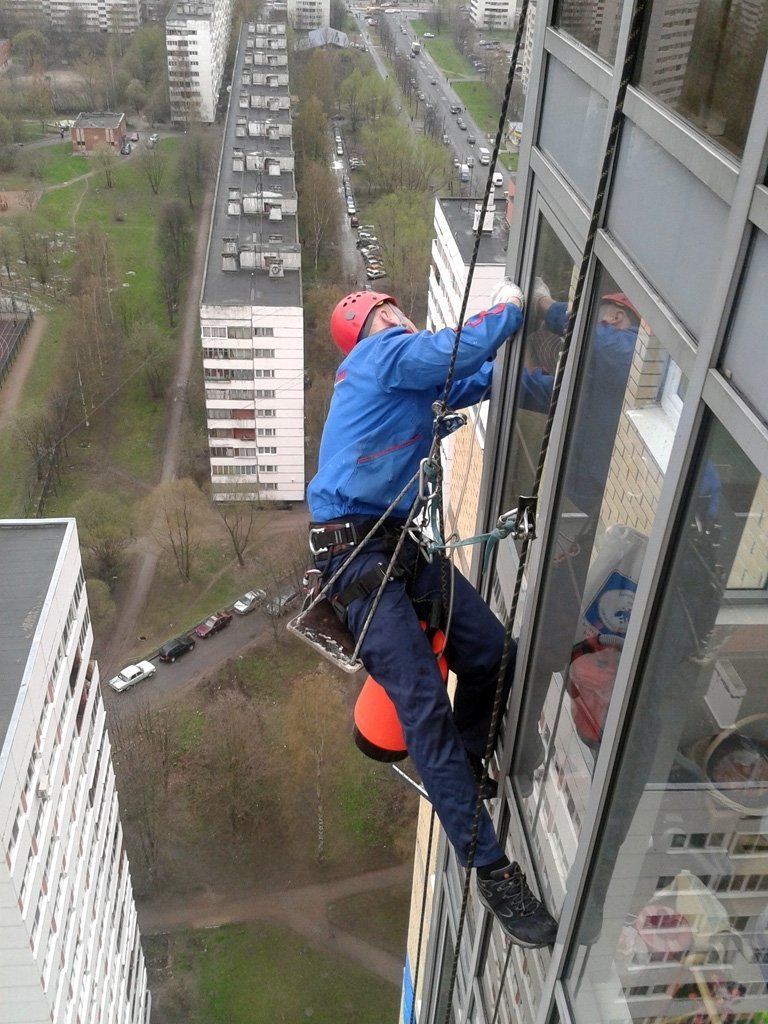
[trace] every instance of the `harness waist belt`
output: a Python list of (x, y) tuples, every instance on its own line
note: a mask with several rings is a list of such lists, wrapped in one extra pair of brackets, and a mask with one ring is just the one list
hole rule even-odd
[[(364, 541), (379, 518), (371, 518), (363, 520), (343, 520), (309, 525), (309, 547), (313, 557), (331, 553), (339, 553), (355, 546)], [(403, 524), (400, 520), (389, 520), (381, 525), (374, 533), (372, 537), (396, 536), (402, 528)]]

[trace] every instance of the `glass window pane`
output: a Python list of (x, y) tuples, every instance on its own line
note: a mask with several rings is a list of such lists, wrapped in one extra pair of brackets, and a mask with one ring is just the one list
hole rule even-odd
[[(768, 946), (768, 840), (765, 823), (768, 810), (768, 628), (768, 602), (765, 591), (747, 596), (730, 585), (744, 567), (749, 572), (755, 556), (753, 526), (768, 516), (768, 483), (718, 422), (709, 427), (663, 592), (656, 627), (622, 747), (614, 791), (604, 825), (566, 981), (576, 1021), (586, 1024), (643, 1018), (694, 1021), (757, 1020), (766, 1005)], [(669, 841), (677, 834), (686, 838), (683, 844)], [(650, 1004), (639, 987), (655, 995)]]
[(607, 115), (607, 101), (557, 60), (551, 57), (548, 61), (547, 79), (539, 137), (539, 144), (583, 197), (591, 202), (595, 191), (600, 164), (601, 150)]
[(555, 19), (555, 23), (563, 32), (567, 33), (610, 63), (615, 59), (617, 40), (622, 8), (621, 0), (559, 0)]
[[(544, 574), (533, 648), (526, 673), (524, 703), (512, 771), (513, 783), (551, 908), (560, 909), (585, 814), (593, 771), (639, 576), (677, 421), (661, 404), (671, 360), (631, 302), (605, 273), (599, 278), (580, 369), (575, 407), (569, 423), (552, 536)], [(529, 329), (535, 326), (536, 312), (548, 333), (559, 336), (565, 327), (568, 303), (559, 299), (561, 288), (570, 286), (569, 276), (564, 272), (556, 295), (532, 300)], [(545, 415), (535, 411), (535, 400), (546, 393), (547, 369), (522, 370), (519, 388), (520, 419)], [(535, 264), (542, 277), (547, 273), (542, 245)], [(526, 354), (536, 332), (525, 338)], [(526, 474), (511, 463), (518, 478)]]
[[(516, 507), (518, 496), (531, 493), (543, 435), (545, 420), (540, 411), (535, 411), (525, 408), (525, 396), (528, 384), (528, 373), (535, 373), (538, 368), (550, 378), (554, 373), (562, 345), (561, 335), (550, 329), (542, 316), (528, 316), (525, 321), (521, 357), (521, 362), (526, 371), (518, 383), (517, 394), (518, 413), (515, 417), (505, 475), (503, 503), (505, 510)], [(535, 261), (536, 275), (541, 281), (546, 281), (552, 297), (559, 300), (567, 300), (574, 282), (574, 264), (568, 252), (546, 220), (541, 218), (537, 232)], [(544, 398), (548, 403), (548, 390)]]
[(693, 333), (698, 334), (705, 328), (708, 304), (720, 270), (720, 254), (729, 212), (727, 205), (680, 163), (640, 129), (626, 121), (622, 134), (618, 162), (608, 214), (608, 227)]
[(686, 0), (656, 0), (650, 8), (639, 84), (726, 149), (738, 156), (742, 154), (765, 58), (768, 35), (768, 9), (764, 3), (752, 3), (735, 0), (706, 0), (697, 4)]

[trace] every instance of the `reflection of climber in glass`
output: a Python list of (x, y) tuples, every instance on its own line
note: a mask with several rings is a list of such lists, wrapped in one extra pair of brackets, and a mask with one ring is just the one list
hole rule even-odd
[[(578, 404), (565, 464), (564, 495), (559, 510), (561, 539), (558, 551), (552, 554), (549, 572), (544, 582), (544, 597), (540, 621), (545, 624), (548, 642), (539, 649), (527, 687), (525, 715), (528, 723), (520, 732), (521, 740), (514, 769), (520, 793), (524, 796), (530, 791), (533, 772), (544, 760), (544, 750), (536, 725), (554, 672), (565, 672), (572, 655), (584, 594), (584, 587), (624, 398), (640, 325), (640, 313), (624, 293), (608, 289), (601, 297), (579, 389)], [(569, 315), (569, 303), (553, 300), (547, 285), (538, 278), (533, 292), (533, 308), (542, 318), (538, 345), (564, 333)], [(551, 394), (556, 359), (549, 343), (549, 366), (542, 370), (526, 369), (522, 376), (519, 401), (524, 408), (543, 411)], [(621, 645), (615, 642), (604, 659), (615, 666)], [(624, 635), (631, 606), (625, 603), (616, 612), (622, 618)], [(616, 582), (615, 592), (632, 586), (631, 574)], [(602, 594), (603, 611), (617, 595)]]

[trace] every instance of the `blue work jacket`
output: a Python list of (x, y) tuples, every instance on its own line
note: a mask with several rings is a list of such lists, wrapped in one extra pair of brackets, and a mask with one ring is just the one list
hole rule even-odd
[[(348, 515), (381, 516), (418, 470), (421, 460), (429, 454), (433, 430), (433, 403), (442, 395), (456, 334), (453, 328), (412, 333), (397, 325), (360, 341), (345, 358), (337, 371), (333, 395), (320, 446), (318, 470), (308, 487), (307, 496), (313, 521), (326, 522)], [(515, 304), (500, 304), (469, 319), (461, 331), (452, 384), (447, 397), (448, 409), (462, 409), (487, 397), (491, 382), (493, 357), (505, 340), (519, 329), (523, 314)], [(391, 511), (396, 518), (406, 516), (416, 494), (415, 482)]]

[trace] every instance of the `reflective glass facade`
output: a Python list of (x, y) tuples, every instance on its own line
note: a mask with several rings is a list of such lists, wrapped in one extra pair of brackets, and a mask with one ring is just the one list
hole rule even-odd
[[(531, 87), (526, 107), (507, 270), (528, 292), (525, 325), (499, 367), (485, 438), (477, 531), (488, 529), (540, 480), (536, 537), (530, 544), (506, 539), (475, 575), (476, 583), (519, 643), (516, 674), (493, 764), (502, 796), (491, 805), (498, 834), (561, 924), (556, 945), (540, 951), (513, 946), (470, 889), (463, 915), (464, 874), (443, 842), (422, 877), (431, 889), (414, 1007), (419, 1024), (452, 1020), (469, 1024), (766, 1024), (768, 1013), (768, 381), (763, 310), (768, 282), (768, 78), (765, 67), (768, 2), (648, 3), (605, 196), (595, 196), (629, 36), (629, 4), (537, 3)], [(559, 364), (563, 374), (546, 449), (548, 403)], [(600, 225), (593, 243), (586, 236), (595, 201)], [(587, 250), (584, 294), (577, 295), (578, 271)]]

